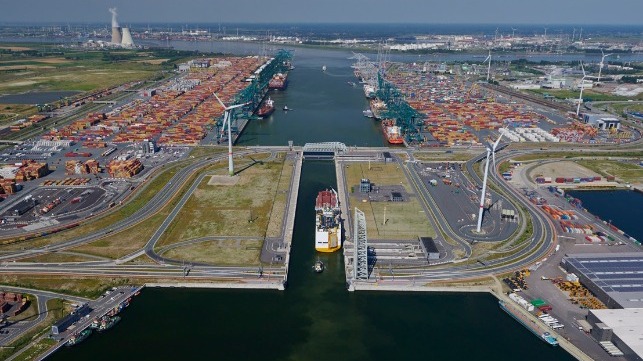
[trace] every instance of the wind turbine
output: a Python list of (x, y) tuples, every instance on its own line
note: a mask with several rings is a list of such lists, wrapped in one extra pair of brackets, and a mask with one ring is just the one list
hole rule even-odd
[(482, 190), (480, 199), (479, 212), (477, 222), (476, 232), (480, 234), (481, 230), (482, 218), (484, 209), (484, 205), (486, 194), (486, 189), (488, 176), (489, 164), (489, 158), (490, 154), (493, 154), (493, 160), (494, 172), (496, 168), (495, 159), (495, 155), (496, 149), (502, 137), (503, 133), (504, 132), (500, 132), (500, 135), (496, 141), (490, 146), (492, 146), (491, 150), (487, 145), (486, 150), (487, 154), (486, 157), (485, 170), (484, 172)]
[(582, 102), (582, 95), (584, 87), (586, 76), (586, 74), (581, 60), (581, 67), (583, 74), (583, 76), (581, 80), (580, 92), (579, 97), (576, 114), (577, 118), (579, 116), (580, 108), (580, 106)]
[(217, 95), (215, 92), (214, 95), (218, 101), (224, 109), (224, 119), (222, 127), (222, 130), (224, 130), (227, 122), (228, 128), (228, 148), (229, 170), (229, 175), (232, 176), (234, 175), (233, 156), (232, 148), (231, 125), (231, 111), (237, 108), (242, 107), (250, 103), (239, 104), (226, 107), (225, 105)]
[(613, 55), (613, 53), (608, 54), (604, 54), (603, 50), (601, 49), (602, 56), (601, 61), (599, 65), (599, 72), (598, 76), (597, 83), (600, 83), (602, 69), (604, 66), (604, 59), (609, 56)]
[(484, 65), (484, 62), (488, 62), (488, 66), (487, 79), (486, 77), (487, 82), (489, 81), (490, 77), (490, 72), (491, 56), (491, 52), (489, 49), (489, 54), (487, 58), (483, 61), (483, 63)]

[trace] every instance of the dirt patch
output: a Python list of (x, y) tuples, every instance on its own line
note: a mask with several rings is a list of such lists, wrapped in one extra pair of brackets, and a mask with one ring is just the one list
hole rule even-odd
[(212, 175), (209, 180), (207, 184), (210, 185), (224, 185), (231, 186), (236, 185), (239, 181), (239, 176), (231, 176), (233, 177), (226, 175)]
[(567, 177), (571, 178), (578, 177), (582, 178), (587, 177), (595, 177), (601, 175), (572, 161), (560, 161), (544, 164), (536, 167), (530, 172), (533, 177), (539, 176), (556, 178), (557, 177)]
[(31, 48), (16, 46), (0, 46), (0, 49), (14, 51), (23, 51), (32, 50)]
[(54, 69), (55, 67), (47, 65), (10, 65), (8, 66), (4, 66), (0, 67), (0, 70), (4, 71), (17, 70), (21, 70), (36, 69), (40, 70), (41, 69)]
[(36, 81), (21, 81), (19, 82), (11, 82), (6, 84), (6, 86), (11, 87), (16, 87), (32, 85), (39, 83)]
[(151, 59), (147, 60), (140, 60), (136, 62), (148, 64), (157, 65), (167, 62), (169, 59)]

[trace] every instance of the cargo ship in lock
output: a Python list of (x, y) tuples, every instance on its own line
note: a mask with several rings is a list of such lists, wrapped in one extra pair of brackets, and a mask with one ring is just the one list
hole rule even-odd
[(328, 190), (320, 191), (317, 196), (315, 206), (316, 220), (315, 245), (315, 249), (320, 252), (333, 252), (339, 250), (342, 244), (341, 210), (339, 206), (338, 196), (336, 191), (332, 189)]
[(261, 117), (265, 117), (269, 116), (275, 111), (274, 102), (272, 99), (268, 98), (269, 99), (265, 100), (257, 112), (257, 115)]
[(558, 346), (558, 340), (548, 332), (544, 332), (541, 335), (535, 325), (531, 325), (524, 315), (519, 314), (513, 307), (507, 305), (504, 300), (498, 300), (500, 308), (525, 327), (537, 336), (542, 340), (552, 346)]
[(381, 123), (383, 133), (387, 140), (391, 144), (403, 144), (404, 142), (401, 129), (400, 127), (395, 125), (395, 120), (389, 119), (384, 119)]

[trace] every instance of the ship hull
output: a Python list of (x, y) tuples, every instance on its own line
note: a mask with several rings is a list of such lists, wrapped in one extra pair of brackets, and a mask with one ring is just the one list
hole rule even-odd
[(337, 251), (341, 249), (342, 243), (341, 211), (336, 191), (326, 190), (318, 193), (315, 208), (315, 248), (318, 252), (329, 253)]
[(382, 130), (385, 137), (388, 143), (396, 145), (403, 144), (404, 140), (400, 133), (399, 127), (395, 126), (394, 122), (390, 120), (383, 120), (382, 123)]

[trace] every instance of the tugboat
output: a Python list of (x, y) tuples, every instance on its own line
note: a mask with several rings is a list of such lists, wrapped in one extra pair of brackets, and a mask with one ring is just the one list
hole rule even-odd
[(87, 338), (91, 335), (92, 331), (91, 329), (86, 329), (78, 333), (75, 334), (67, 341), (66, 346), (70, 347), (75, 345), (81, 342)]
[(324, 263), (320, 260), (318, 259), (315, 263), (313, 267), (313, 269), (316, 273), (320, 273), (324, 271)]

